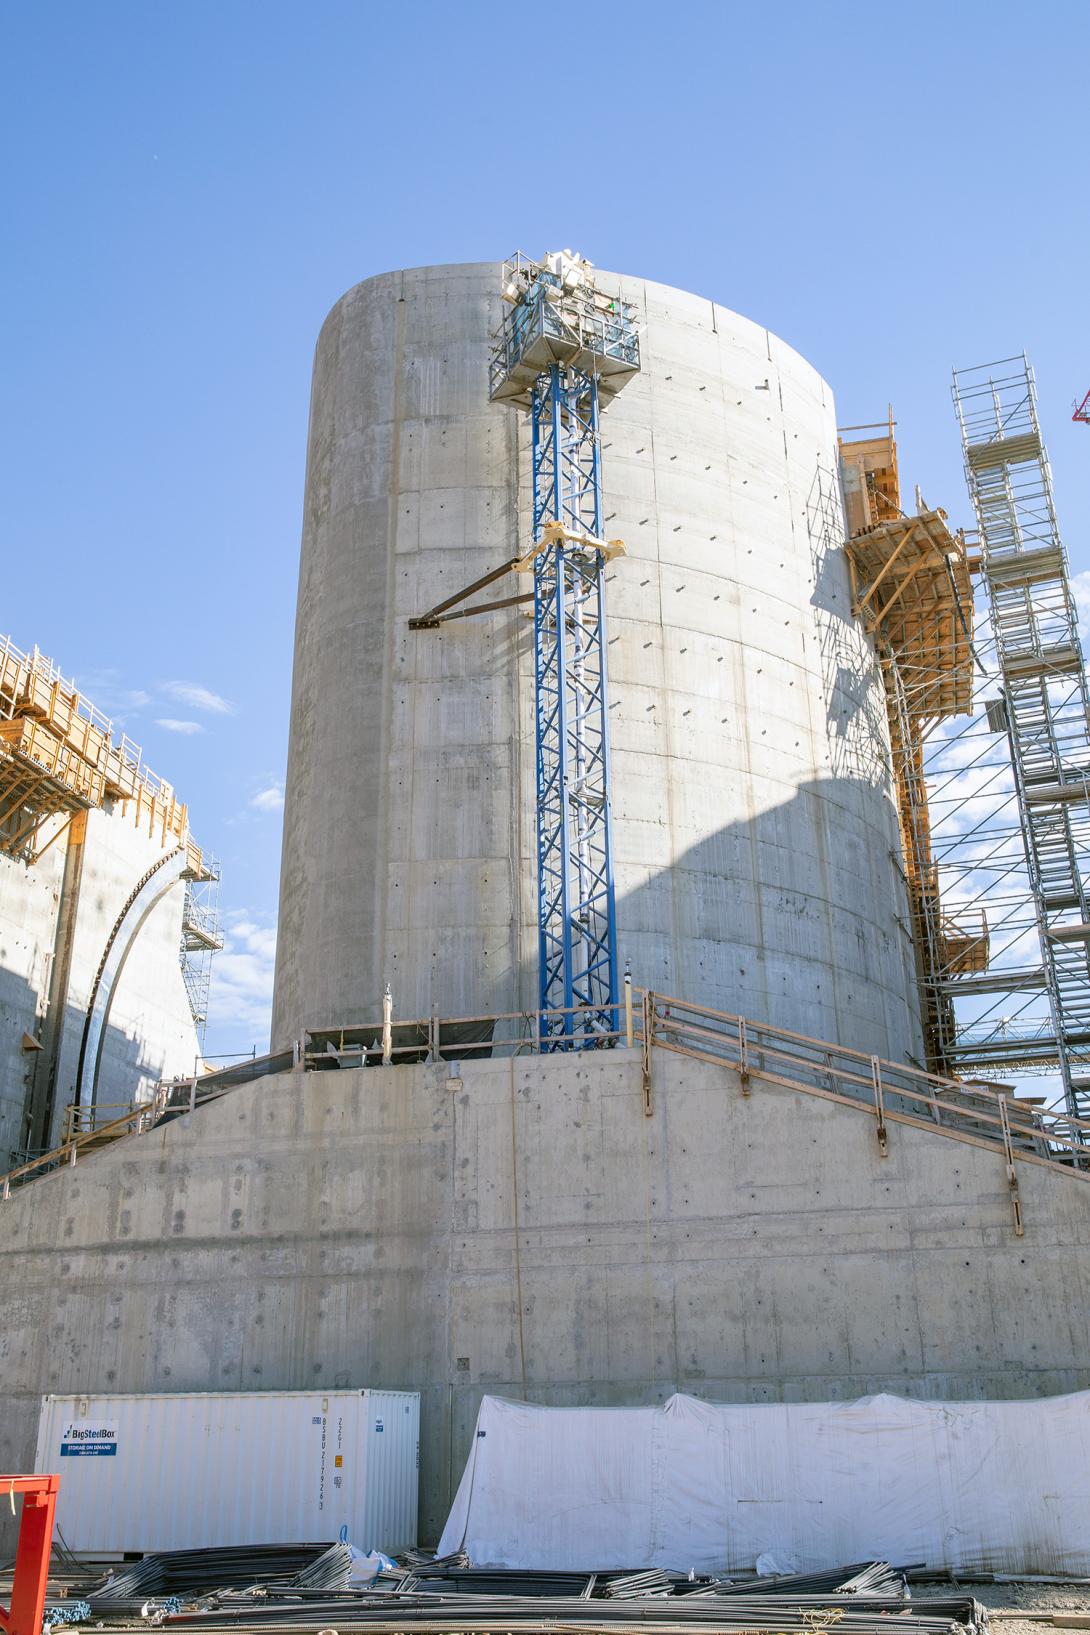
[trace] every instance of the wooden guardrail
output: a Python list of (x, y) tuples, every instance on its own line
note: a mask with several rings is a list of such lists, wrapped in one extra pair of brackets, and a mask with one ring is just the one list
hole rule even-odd
[[(541, 1013), (526, 1011), (480, 1016), (394, 1020), (388, 995), (381, 1021), (308, 1030), (293, 1048), (196, 1078), (164, 1084), (154, 1102), (91, 1129), (73, 1125), (64, 1145), (24, 1164), (3, 1178), (3, 1197), (10, 1197), (11, 1185), (65, 1163), (75, 1164), (81, 1152), (153, 1126), (168, 1112), (186, 1111), (270, 1073), (446, 1062), (452, 1066), (477, 1059), (536, 1054), (551, 1048), (609, 1049), (626, 1045), (640, 1048), (644, 1114), (653, 1115), (654, 1053), (658, 1049), (727, 1067), (738, 1073), (742, 1096), (750, 1096), (756, 1079), (860, 1110), (873, 1120), (879, 1154), (889, 1153), (889, 1125), (907, 1125), (997, 1153), (1005, 1167), (1015, 1231), (1021, 1236), (1023, 1224), (1016, 1165), (1031, 1162), (1090, 1182), (1090, 1121), (1041, 1109), (988, 1085), (947, 1079), (833, 1043), (626, 984), (613, 1028), (600, 1028), (601, 1013), (575, 1007)], [(571, 1017), (573, 1041), (549, 1033), (558, 1019)]]

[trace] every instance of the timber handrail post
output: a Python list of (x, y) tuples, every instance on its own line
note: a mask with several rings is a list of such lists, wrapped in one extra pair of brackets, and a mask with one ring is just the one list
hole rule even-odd
[(642, 1085), (645, 1116), (650, 1117), (653, 1111), (652, 1055), (656, 1014), (654, 993), (646, 990), (643, 996)]
[(749, 1047), (746, 1018), (740, 1017), (738, 1021), (739, 1055), (739, 1075), (742, 1095), (748, 1098), (750, 1091)]
[(1024, 1225), (1007, 1105), (1007, 1096), (1005, 1092), (998, 1092), (997, 1096), (1004, 1147), (1007, 1178), (1013, 1217), (1015, 1235), (1021, 1238), (1024, 1234)]
[(876, 1130), (880, 1154), (883, 1158), (888, 1156), (887, 1131), (885, 1120), (884, 1095), (882, 1081), (880, 1058), (875, 1054), (871, 1059), (871, 1066), (876, 1124)]
[(433, 1065), (440, 1063), (440, 1026), (438, 1006), (433, 1004), (429, 1021), (429, 1063)]

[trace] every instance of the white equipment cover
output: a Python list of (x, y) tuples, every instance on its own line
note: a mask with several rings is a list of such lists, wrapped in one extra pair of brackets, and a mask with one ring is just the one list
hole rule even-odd
[(726, 1405), (675, 1394), (660, 1408), (554, 1408), (484, 1397), (472, 1449), (439, 1546), (440, 1555), (464, 1548), (475, 1565), (533, 1569), (588, 1570), (659, 1568), (713, 1574), (751, 1567), (769, 1551), (791, 1570), (808, 1571), (872, 1558), (956, 1570), (1090, 1575), (1090, 1392), (1023, 1401), (923, 1402), (882, 1394), (847, 1402)]

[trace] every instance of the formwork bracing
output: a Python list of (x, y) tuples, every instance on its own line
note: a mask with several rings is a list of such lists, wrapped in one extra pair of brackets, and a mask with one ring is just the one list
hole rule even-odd
[[(962, 437), (966, 477), (977, 518), (999, 689), (989, 721), (1010, 747), (1014, 794), (1051, 1025), (1038, 1027), (1033, 1052), (1042, 1063), (1059, 1069), (1067, 1108), (1075, 1115), (1090, 1108), (1090, 910), (1087, 902), (1086, 873), (1090, 843), (1090, 702), (1067, 561), (1057, 525), (1048, 460), (1039, 429), (1033, 372), (1024, 356), (954, 372), (953, 394)], [(1010, 1055), (1000, 1047), (991, 1054), (995, 1063)]]
[(892, 414), (886, 426), (848, 428), (877, 434), (839, 445), (850, 533), (847, 549), (853, 610), (874, 640), (883, 676), (913, 940), (916, 953), (926, 1060), (929, 1070), (947, 1075), (952, 1069), (957, 1023), (948, 987), (951, 978), (982, 972), (988, 964), (988, 924), (981, 910), (950, 914), (941, 902), (925, 771), (925, 745), (928, 733), (947, 720), (970, 712), (973, 698), (973, 599), (965, 537), (950, 533), (943, 510), (929, 510), (920, 502), (915, 516), (902, 512)]

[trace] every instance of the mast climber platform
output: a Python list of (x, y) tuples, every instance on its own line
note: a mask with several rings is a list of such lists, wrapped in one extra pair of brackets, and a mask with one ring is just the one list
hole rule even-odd
[[(588, 263), (565, 250), (536, 262), (518, 253), (503, 266), (502, 295), (509, 307), (494, 341), (489, 378), (489, 398), (528, 411), (531, 420), (532, 536), (528, 549), (415, 620), (409, 627), (430, 630), (449, 620), (533, 601), (535, 696), (540, 1038), (542, 1050), (591, 1048), (618, 1027), (619, 986), (612, 845), (604, 565), (625, 547), (602, 537), (600, 411), (641, 367), (634, 308), (597, 290)], [(458, 605), (511, 571), (533, 571), (533, 590), (467, 608)]]
[[(1047, 459), (1040, 435), (1032, 373), (1024, 357), (955, 373), (954, 394), (980, 542), (970, 552), (963, 535), (948, 532), (943, 512), (901, 513), (892, 422), (867, 440), (841, 443), (854, 609), (874, 638), (885, 685), (929, 1071), (953, 1076), (1045, 1074), (1057, 1081), (1056, 1103), (1072, 1115), (1090, 1112), (1090, 922), (1085, 879), (1090, 856), (1090, 710), (1074, 602), (1055, 517)], [(974, 620), (973, 575), (979, 575), (981, 592)]]

